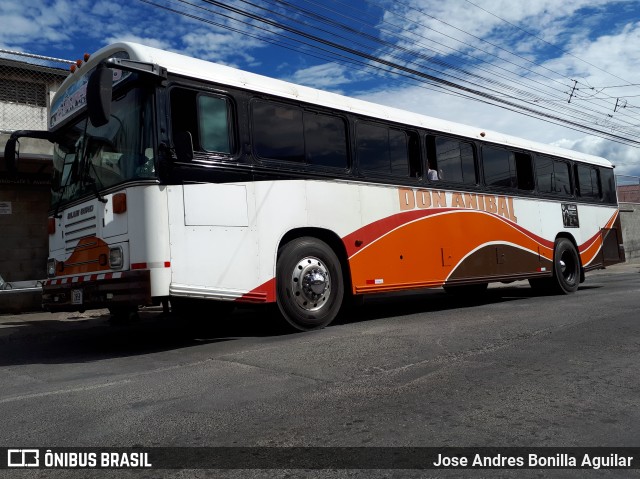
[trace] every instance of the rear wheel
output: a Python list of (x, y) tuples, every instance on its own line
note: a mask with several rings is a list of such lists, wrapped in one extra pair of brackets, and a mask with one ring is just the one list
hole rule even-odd
[(554, 288), (558, 293), (567, 294), (575, 292), (578, 288), (580, 280), (580, 261), (578, 253), (572, 242), (566, 238), (561, 238), (556, 241), (554, 252)]
[(572, 242), (566, 238), (560, 238), (556, 241), (554, 249), (553, 276), (546, 278), (533, 278), (528, 280), (533, 289), (543, 292), (547, 292), (559, 294), (569, 294), (575, 292), (578, 288), (580, 281), (580, 261), (578, 253)]
[(302, 237), (293, 240), (282, 247), (279, 252), (276, 271), (276, 289), (278, 306), (282, 314), (289, 324), (299, 330), (307, 331), (324, 327), (334, 320), (341, 308), (344, 296), (344, 284), (340, 262), (333, 250), (325, 243), (315, 238), (309, 237)]

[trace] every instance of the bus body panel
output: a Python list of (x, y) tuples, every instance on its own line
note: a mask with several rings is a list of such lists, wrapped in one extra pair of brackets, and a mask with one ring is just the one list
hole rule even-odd
[(244, 185), (199, 184), (195, 185), (172, 185), (167, 187), (169, 202), (169, 225), (171, 240), (171, 253), (172, 273), (170, 294), (180, 296), (227, 300), (234, 300), (250, 289), (251, 279), (256, 277), (258, 258), (258, 238), (255, 232), (255, 225), (249, 226), (250, 220), (256, 214), (252, 194)]
[[(353, 293), (368, 293), (476, 282), (520, 279), (552, 275), (554, 242), (559, 234), (565, 234), (574, 239), (584, 266), (597, 262), (601, 247), (600, 230), (612, 224), (617, 215), (614, 207), (580, 205), (592, 219), (582, 224), (580, 229), (564, 227), (561, 204), (513, 196), (339, 182), (293, 180), (289, 181), (265, 181), (240, 185), (194, 185), (170, 187), (170, 202), (176, 222), (171, 224), (173, 274), (171, 292), (177, 295), (246, 301), (274, 301), (277, 252), (283, 238), (292, 231), (304, 229), (323, 229), (342, 239), (347, 255)], [(186, 190), (197, 186), (200, 198), (220, 197), (220, 189), (242, 187), (247, 196), (248, 226), (212, 225), (189, 226), (182, 224), (187, 216), (182, 198), (190, 197)], [(245, 206), (239, 209), (244, 219)]]
[[(574, 176), (564, 198), (551, 196), (558, 190), (536, 190), (536, 155), (551, 155), (562, 163), (591, 164), (599, 179), (613, 178), (611, 164), (604, 159), (299, 86), (140, 45), (121, 43), (100, 50), (82, 70), (88, 73), (98, 61), (120, 53), (133, 60), (156, 63), (169, 71), (168, 80), (133, 88), (131, 97), (121, 96), (122, 117), (140, 102), (144, 115), (127, 119), (130, 132), (142, 133), (132, 158), (95, 135), (91, 140), (104, 151), (107, 160), (122, 153), (124, 166), (135, 163), (136, 171), (120, 178), (125, 187), (109, 186), (102, 202), (96, 197), (70, 202), (54, 220), (55, 230), (50, 236), (50, 256), (54, 269), (44, 287), (43, 305), (50, 310), (149, 304), (170, 296), (253, 302), (276, 302), (276, 275), (279, 252), (285, 241), (298, 236), (313, 236), (330, 242), (348, 275), (350, 292), (358, 294), (548, 277), (554, 272), (554, 245), (559, 237), (569, 238), (575, 245), (584, 271), (625, 260), (615, 194), (581, 198)], [(256, 127), (251, 122), (251, 102), (256, 98), (320, 113), (344, 123), (344, 167), (314, 163), (304, 154), (263, 158), (255, 143)], [(179, 108), (171, 99), (173, 85), (199, 95), (205, 93), (227, 105), (228, 143), (223, 149), (207, 151), (196, 142), (191, 144), (191, 154), (178, 158), (177, 137), (198, 130), (197, 109)], [(389, 130), (402, 130), (407, 136), (406, 158), (409, 171), (395, 176), (383, 169), (366, 169), (366, 154), (358, 150), (359, 123), (372, 122)], [(472, 152), (473, 181), (450, 183), (426, 180), (435, 137), (462, 139)], [(70, 77), (57, 93), (50, 125), (54, 131), (71, 130), (71, 119), (82, 118), (84, 78)], [(488, 182), (484, 170), (484, 146), (501, 147), (530, 168), (520, 168), (527, 182)], [(117, 196), (125, 194), (127, 208), (116, 211)], [(114, 267), (109, 263), (120, 254), (123, 265)], [(77, 106), (64, 113), (72, 94)], [(149, 177), (138, 172), (143, 166), (151, 168)], [(66, 156), (80, 154), (68, 145)], [(98, 165), (105, 176), (107, 162)]]
[[(169, 292), (170, 272), (170, 261), (166, 188), (158, 185), (131, 186), (104, 196), (105, 203), (93, 198), (70, 207), (63, 211), (60, 218), (55, 218), (55, 232), (50, 235), (50, 258), (56, 262), (56, 271), (45, 283), (43, 291), (43, 307), (48, 310), (81, 309), (127, 303), (138, 301), (142, 304), (149, 304), (152, 297), (167, 296)], [(109, 263), (110, 251), (114, 247), (122, 252), (122, 267), (111, 268)], [(126, 194), (126, 212), (114, 213), (114, 197), (118, 194)], [(78, 291), (85, 292), (80, 299)], [(122, 286), (113, 286), (119, 282)], [(76, 298), (71, 298), (75, 291)]]

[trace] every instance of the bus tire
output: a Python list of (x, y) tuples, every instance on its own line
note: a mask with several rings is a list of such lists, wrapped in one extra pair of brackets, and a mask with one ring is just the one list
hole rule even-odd
[(575, 292), (578, 288), (580, 281), (580, 259), (577, 251), (573, 243), (568, 238), (559, 238), (556, 242), (554, 249), (553, 278), (553, 288), (557, 293), (564, 294), (569, 294)]
[(313, 237), (301, 237), (288, 242), (279, 251), (276, 269), (276, 291), (278, 307), (282, 315), (290, 325), (299, 330), (306, 331), (323, 328), (333, 321), (340, 311), (344, 297), (344, 284), (340, 261), (333, 250), (325, 243)]

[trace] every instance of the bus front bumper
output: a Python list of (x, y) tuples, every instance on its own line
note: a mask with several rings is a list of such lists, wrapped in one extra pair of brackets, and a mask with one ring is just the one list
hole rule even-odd
[(51, 312), (64, 311), (77, 311), (124, 306), (147, 305), (151, 304), (151, 296), (150, 273), (147, 269), (140, 271), (132, 271), (55, 279), (46, 281), (43, 287), (42, 303), (43, 309)]

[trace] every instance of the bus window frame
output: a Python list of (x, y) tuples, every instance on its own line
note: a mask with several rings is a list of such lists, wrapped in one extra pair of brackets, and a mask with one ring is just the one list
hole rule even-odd
[[(556, 200), (561, 199), (574, 199), (579, 198), (576, 193), (576, 184), (574, 168), (576, 162), (566, 158), (562, 158), (542, 153), (533, 153), (533, 161), (535, 181), (535, 190), (538, 197), (552, 199)], [(565, 164), (568, 168), (569, 174), (570, 190), (570, 194), (553, 192), (540, 192), (538, 185), (537, 163), (538, 159), (544, 159)], [(554, 175), (555, 173), (555, 164), (554, 166)]]
[[(250, 154), (256, 164), (266, 167), (275, 167), (281, 170), (295, 171), (301, 173), (332, 175), (341, 178), (349, 178), (353, 169), (353, 159), (354, 155), (352, 151), (350, 126), (352, 122), (342, 111), (319, 108), (315, 105), (298, 102), (287, 101), (283, 98), (274, 96), (250, 95), (247, 100), (247, 119), (246, 126), (248, 134)], [(255, 144), (254, 117), (254, 104), (259, 101), (266, 102), (278, 106), (292, 107), (300, 110), (302, 119), (303, 158), (303, 162), (290, 161), (283, 159), (260, 156), (256, 150)], [(342, 121), (344, 128), (347, 166), (342, 167), (314, 164), (308, 162), (305, 136), (305, 127), (304, 120), (305, 112), (337, 118)]]
[[(223, 94), (204, 91), (198, 91), (195, 98), (196, 102), (196, 117), (201, 150), (194, 150), (194, 152), (202, 152), (217, 159), (229, 160), (237, 156), (238, 152), (237, 130), (234, 112), (236, 110), (234, 100), (232, 96), (227, 94)], [(227, 136), (230, 152), (228, 153), (205, 149), (202, 143), (202, 134), (201, 109), (199, 99), (204, 96), (212, 98), (216, 98), (224, 100), (227, 108), (226, 112), (227, 126)]]
[[(352, 122), (353, 128), (353, 156), (352, 165), (355, 172), (354, 177), (375, 183), (384, 183), (405, 185), (410, 186), (419, 185), (424, 182), (425, 174), (425, 168), (424, 164), (426, 157), (421, 140), (421, 131), (416, 128), (410, 128), (410, 125), (404, 125), (373, 118), (361, 116), (356, 116)], [(407, 156), (407, 172), (406, 176), (401, 176), (374, 170), (366, 170), (361, 167), (358, 149), (358, 129), (361, 124), (372, 124), (386, 129), (387, 133), (391, 130), (401, 131), (406, 136)], [(418, 144), (414, 152), (418, 157), (411, 159), (411, 135), (418, 139)], [(418, 166), (418, 176), (411, 176), (412, 166)], [(387, 140), (389, 145), (389, 137), (387, 134)]]
[[(597, 204), (597, 203), (608, 204), (604, 202), (603, 188), (601, 183), (600, 166), (591, 163), (575, 162), (574, 165), (574, 175), (576, 179), (576, 188), (575, 186), (576, 197), (578, 200), (586, 203)], [(596, 172), (596, 176), (598, 191), (598, 196), (583, 197), (580, 190), (580, 177), (578, 171), (579, 167), (583, 167)]]
[[(172, 81), (165, 89), (166, 103), (164, 107), (166, 119), (166, 136), (170, 145), (175, 146), (172, 93), (175, 89), (187, 90), (194, 93), (194, 104), (195, 116), (198, 138), (198, 144), (193, 144), (193, 158), (189, 161), (180, 161), (174, 154), (171, 162), (182, 165), (204, 165), (222, 162), (226, 164), (233, 162), (238, 163), (242, 162), (242, 154), (240, 143), (239, 107), (234, 92), (219, 89), (211, 85), (188, 81)], [(201, 149), (198, 97), (202, 94), (216, 97), (223, 97), (227, 102), (228, 109), (227, 116), (232, 154), (227, 154)]]
[[(434, 165), (439, 177), (439, 180), (430, 180), (425, 174), (425, 180), (429, 185), (442, 184), (446, 186), (450, 189), (475, 191), (481, 189), (485, 186), (480, 175), (479, 152), (478, 143), (469, 138), (461, 137), (445, 134), (435, 131), (427, 131), (424, 137), (423, 146), (425, 148), (426, 156), (425, 154), (426, 168), (428, 169), (431, 157), (429, 151), (431, 149), (434, 156)], [(437, 153), (438, 155), (437, 142), (438, 138), (457, 141), (466, 143), (471, 146), (472, 151), (475, 177), (475, 182), (471, 183), (460, 182), (440, 177), (440, 170), (437, 163)]]
[[(486, 142), (482, 142), (480, 147), (479, 164), (482, 174), (482, 184), (486, 189), (502, 192), (507, 192), (521, 196), (540, 196), (537, 191), (534, 156), (536, 152), (529, 150), (518, 148), (514, 148), (508, 145), (504, 145)], [(495, 150), (503, 150), (513, 155), (515, 171), (516, 186), (497, 186), (487, 184), (485, 173), (484, 152), (484, 148), (491, 148)], [(521, 188), (517, 186), (520, 182), (518, 171), (518, 164), (517, 155), (526, 155), (529, 159), (530, 171), (532, 183), (532, 189), (527, 189)]]

